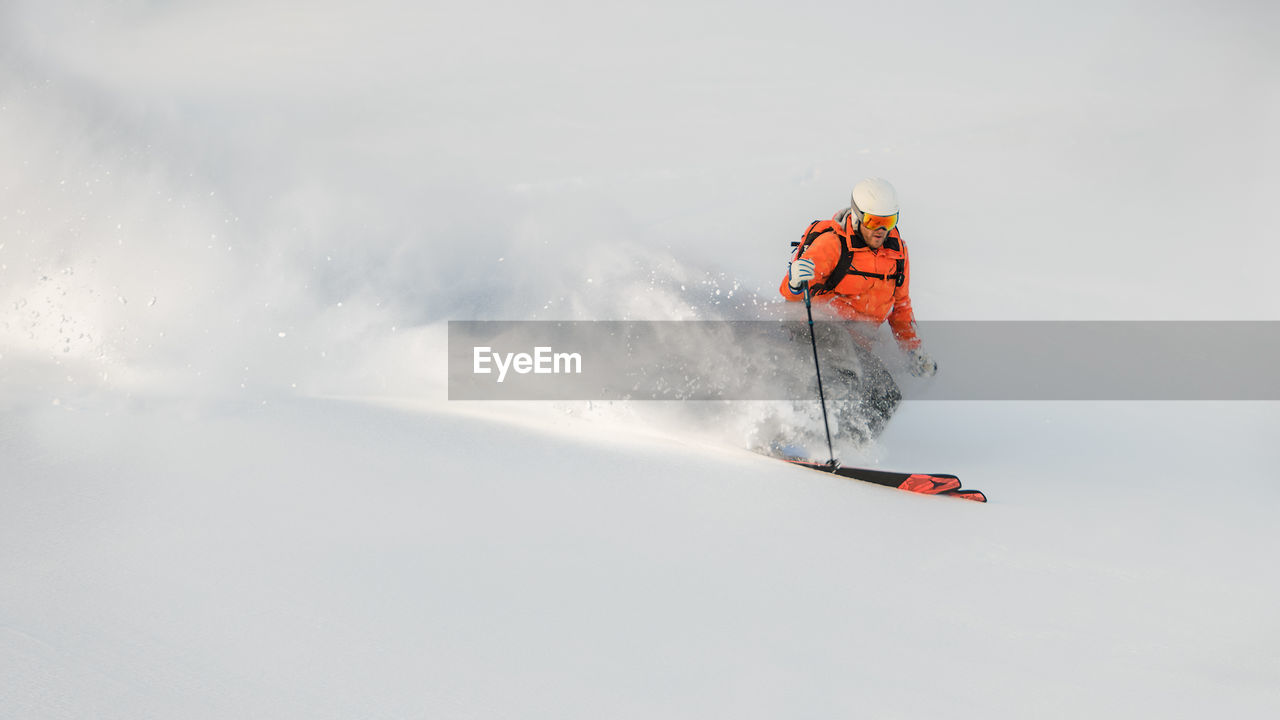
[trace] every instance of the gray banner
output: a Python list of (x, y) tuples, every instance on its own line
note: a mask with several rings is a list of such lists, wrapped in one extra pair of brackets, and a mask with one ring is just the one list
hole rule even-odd
[[(858, 323), (815, 322), (824, 387), (839, 393), (840, 378), (861, 374), (858, 347), (870, 347), (898, 381), (906, 398), (937, 400), (1280, 400), (1280, 322), (936, 322), (920, 324), (919, 335), (940, 368), (935, 378), (917, 379), (906, 373), (903, 357), (884, 329), (870, 332)], [(536, 322), (453, 321), (449, 323), (449, 397), (453, 400), (808, 400), (816, 397), (814, 359), (806, 321), (610, 321)]]

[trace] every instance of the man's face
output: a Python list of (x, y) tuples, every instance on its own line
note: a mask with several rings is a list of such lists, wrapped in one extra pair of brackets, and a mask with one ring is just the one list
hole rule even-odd
[(867, 213), (862, 215), (859, 227), (863, 240), (870, 249), (877, 250), (882, 247), (890, 231), (896, 226), (898, 215), (880, 216)]
[(860, 226), (859, 230), (864, 241), (869, 249), (876, 250), (880, 249), (883, 245), (889, 233), (889, 229), (882, 227), (871, 230), (865, 224)]

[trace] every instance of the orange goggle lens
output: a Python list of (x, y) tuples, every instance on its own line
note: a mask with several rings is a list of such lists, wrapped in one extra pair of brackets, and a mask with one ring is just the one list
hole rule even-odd
[(875, 215), (868, 213), (864, 213), (862, 217), (861, 224), (868, 229), (873, 230), (883, 228), (887, 230), (891, 230), (896, 226), (898, 219), (898, 213), (887, 216)]

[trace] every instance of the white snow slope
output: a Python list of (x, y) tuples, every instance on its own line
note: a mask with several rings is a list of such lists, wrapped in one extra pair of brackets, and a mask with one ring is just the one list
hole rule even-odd
[(1260, 3), (895, 4), (823, 3), (549, 3), (127, 2), (12, 1), (0, 9), (0, 718), (591, 718), (1276, 717), (1280, 712), (1280, 579), (1276, 572), (1280, 410), (1274, 402), (908, 402), (875, 447), (845, 461), (955, 473), (993, 498), (987, 505), (911, 495), (788, 466), (746, 451), (758, 405), (463, 403), (445, 400), (445, 321), (452, 319), (658, 319), (752, 317), (774, 303), (789, 239), (841, 205), (857, 178), (883, 174), (900, 189), (921, 319), (1280, 320), (1271, 212), (1280, 190), (1278, 10)]

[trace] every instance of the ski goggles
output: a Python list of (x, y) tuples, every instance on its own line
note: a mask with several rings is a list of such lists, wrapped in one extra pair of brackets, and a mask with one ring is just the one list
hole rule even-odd
[(861, 220), (861, 225), (872, 231), (882, 228), (887, 230), (891, 230), (896, 226), (898, 219), (898, 213), (886, 216), (863, 213)]

